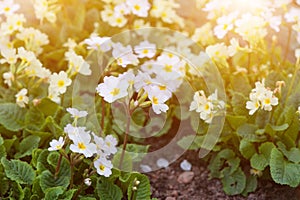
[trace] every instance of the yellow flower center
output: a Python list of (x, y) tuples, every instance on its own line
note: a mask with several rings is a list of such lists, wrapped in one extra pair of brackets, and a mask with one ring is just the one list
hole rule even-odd
[(165, 71), (168, 72), (172, 72), (172, 70), (173, 66), (171, 65), (166, 64), (164, 68)]
[(138, 11), (142, 8), (138, 5), (135, 5), (134, 8), (134, 9)]
[(110, 148), (111, 144), (110, 142), (106, 142), (107, 146), (109, 146)]
[(118, 24), (122, 23), (123, 22), (122, 18), (117, 18), (116, 21)]
[(115, 96), (119, 94), (120, 93), (120, 89), (119, 88), (115, 88), (109, 93), (114, 96)]
[(160, 85), (159, 88), (161, 90), (166, 90), (166, 86), (164, 85)]
[(18, 96), (18, 101), (22, 101), (24, 97), (22, 96)]
[(63, 87), (65, 84), (64, 80), (59, 80), (57, 84), (58, 86), (59, 87)]
[(6, 7), (5, 6), (4, 11), (9, 12), (11, 10), (10, 7)]
[(103, 171), (105, 170), (105, 166), (101, 164), (99, 167), (100, 170)]
[(265, 104), (270, 104), (271, 102), (272, 101), (268, 98), (267, 97), (264, 101)]
[(152, 98), (153, 104), (157, 105), (158, 103), (158, 98), (156, 97), (154, 97)]
[(210, 109), (210, 108), (209, 104), (206, 104), (204, 108), (206, 111)]
[(144, 49), (142, 52), (145, 54), (146, 54), (150, 51), (148, 49)]
[(86, 148), (87, 147), (83, 144), (85, 143), (79, 142), (78, 144), (78, 148), (81, 150), (85, 150)]
[(61, 145), (57, 145), (56, 148), (57, 149), (61, 149)]

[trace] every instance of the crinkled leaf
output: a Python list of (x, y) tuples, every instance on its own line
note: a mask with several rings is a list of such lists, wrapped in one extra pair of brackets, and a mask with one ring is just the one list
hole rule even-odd
[[(143, 200), (147, 200), (151, 198), (150, 183), (148, 177), (142, 174), (136, 173), (132, 173), (131, 176), (127, 192), (128, 198), (128, 199)], [(141, 181), (139, 185), (134, 185), (135, 180)], [(134, 186), (138, 189), (134, 191), (132, 190)]]
[(55, 116), (57, 113), (61, 108), (58, 104), (52, 101), (48, 98), (43, 98), (39, 104), (37, 105), (37, 109), (38, 109), (46, 116)]
[(58, 199), (59, 195), (63, 194), (64, 190), (64, 188), (60, 186), (59, 187), (55, 187), (49, 188), (45, 191), (45, 200), (55, 200), (59, 199), (59, 197)]
[(246, 159), (250, 159), (256, 152), (256, 150), (254, 144), (244, 139), (243, 138), (240, 142), (240, 144), (239, 149), (241, 153)]
[(7, 130), (14, 131), (18, 131), (25, 127), (25, 124), (24, 124), (26, 109), (22, 108), (21, 108), (17, 105), (13, 103), (2, 103), (4, 104), (0, 104), (0, 124), (4, 126)]
[(98, 181), (96, 187), (97, 194), (100, 199), (103, 200), (121, 200), (123, 196), (122, 191), (118, 186), (113, 183), (109, 181), (105, 181), (105, 180), (101, 182)]
[(19, 153), (18, 151), (15, 155), (15, 158), (21, 158), (26, 156), (31, 155), (32, 151), (37, 148), (38, 148), (40, 139), (40, 137), (32, 135), (26, 137), (20, 142), (19, 147)]
[(249, 175), (251, 176), (247, 177), (246, 182), (246, 186), (243, 192), (242, 193), (243, 196), (247, 196), (249, 194), (247, 193), (254, 192), (256, 190), (257, 186), (257, 177), (255, 176)]
[(201, 144), (202, 144), (205, 138), (205, 136), (201, 136), (189, 135), (190, 136), (185, 136), (180, 139), (177, 143), (181, 148), (185, 149), (196, 150), (200, 148), (201, 148)]
[(237, 128), (239, 127), (247, 122), (247, 118), (244, 116), (240, 116), (226, 115), (226, 119), (229, 123), (231, 127), (235, 130), (239, 129)]
[(298, 164), (292, 163), (286, 160), (285, 160), (283, 155), (277, 148), (273, 148), (271, 154), (270, 165), (270, 169), (271, 175), (274, 181), (279, 184), (284, 184), (288, 185), (292, 187), (296, 187), (299, 185), (300, 181), (300, 164)]
[(31, 185), (32, 184), (35, 177), (35, 172), (32, 167), (32, 166), (25, 162), (18, 160), (10, 160), (10, 161), (3, 157), (1, 160), (2, 165), (4, 166), (6, 176), (10, 179), (17, 182), (21, 184), (27, 184)]
[(224, 175), (224, 177), (222, 179), (223, 188), (226, 194), (231, 195), (236, 195), (242, 193), (246, 186), (246, 177), (244, 173), (241, 169), (242, 168), (238, 168), (235, 172), (230, 174), (225, 172)]

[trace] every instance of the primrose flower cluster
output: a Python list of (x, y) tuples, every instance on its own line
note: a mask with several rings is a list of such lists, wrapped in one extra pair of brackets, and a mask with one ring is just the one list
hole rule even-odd
[(50, 142), (50, 146), (47, 150), (52, 151), (60, 150), (64, 148), (64, 146), (69, 146), (70, 151), (74, 153), (81, 154), (86, 158), (90, 158), (94, 156), (94, 166), (98, 174), (103, 176), (108, 177), (112, 174), (112, 170), (113, 166), (109, 158), (109, 157), (117, 152), (116, 144), (117, 146), (117, 140), (111, 135), (107, 135), (104, 139), (98, 136), (94, 133), (85, 129), (87, 127), (77, 126), (77, 120), (80, 118), (85, 117), (89, 114), (85, 111), (80, 111), (74, 108), (67, 108), (67, 110), (71, 115), (74, 120), (73, 124), (67, 124), (64, 129), (66, 136), (64, 137), (60, 137), (58, 140), (54, 139)]
[(214, 116), (224, 109), (225, 109), (225, 102), (221, 100), (218, 99), (218, 95), (217, 90), (212, 94), (209, 96), (207, 98), (204, 92), (205, 91), (200, 90), (195, 93), (192, 101), (190, 107), (190, 111), (192, 111), (194, 110), (200, 114), (200, 118), (206, 122), (207, 124), (211, 123)]
[(247, 101), (246, 106), (247, 109), (249, 109), (249, 114), (252, 115), (259, 109), (262, 109), (266, 111), (271, 111), (273, 106), (279, 105), (278, 104), (278, 98), (274, 95), (274, 91), (272, 91), (269, 89), (265, 87), (265, 82), (263, 79), (262, 82), (256, 82), (255, 85), (256, 86), (252, 91), (249, 96), (250, 97), (250, 101)]
[[(156, 114), (160, 114), (162, 112), (166, 112), (169, 108), (166, 102), (172, 97), (172, 93), (181, 85), (183, 76), (185, 75), (185, 68), (186, 62), (178, 56), (172, 53), (164, 51), (157, 56), (156, 45), (147, 41), (143, 41), (133, 48), (129, 45), (124, 47), (121, 43), (112, 43), (112, 54), (116, 61), (117, 65), (128, 70), (117, 76), (105, 76), (103, 79), (103, 83), (100, 83), (96, 89), (97, 93), (109, 103), (111, 103), (122, 98), (127, 97), (131, 98), (134, 93), (138, 93), (137, 99), (131, 99), (133, 107), (152, 105), (152, 109)], [(145, 61), (141, 60), (148, 59)]]

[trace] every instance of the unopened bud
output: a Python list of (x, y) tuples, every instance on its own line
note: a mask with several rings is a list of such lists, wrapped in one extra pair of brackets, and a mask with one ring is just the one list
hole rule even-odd
[(151, 105), (151, 101), (147, 101), (140, 104), (141, 109), (142, 108), (145, 108), (150, 106)]
[(132, 189), (133, 191), (137, 191), (137, 187), (135, 186), (133, 186)]
[(91, 186), (92, 183), (90, 178), (86, 178), (85, 180), (84, 178), (84, 184), (88, 186)]
[(36, 106), (40, 104), (41, 100), (42, 99), (34, 99), (33, 101), (33, 105)]

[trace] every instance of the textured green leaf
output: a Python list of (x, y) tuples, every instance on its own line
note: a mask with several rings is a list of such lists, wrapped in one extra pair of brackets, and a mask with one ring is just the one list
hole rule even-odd
[(11, 186), (10, 189), (10, 195), (8, 195), (12, 198), (10, 199), (16, 200), (14, 199), (23, 200), (24, 198), (24, 192), (20, 184), (16, 182), (12, 182), (10, 186)]
[(246, 177), (244, 173), (241, 169), (242, 168), (238, 168), (235, 172), (230, 174), (225, 172), (224, 175), (224, 176), (221, 181), (222, 181), (224, 192), (229, 195), (235, 195), (239, 194), (243, 192), (246, 186)]
[(256, 190), (257, 186), (257, 177), (255, 176), (249, 175), (251, 176), (247, 177), (246, 182), (246, 186), (242, 193), (243, 196), (247, 196), (249, 194), (247, 193), (254, 192)]
[(278, 149), (282, 150), (281, 151), (288, 160), (295, 163), (299, 163), (300, 161), (300, 149), (298, 148), (293, 147), (289, 150), (287, 150), (285, 146), (282, 142), (278, 142), (277, 145), (278, 145)]
[(246, 159), (250, 159), (256, 152), (256, 150), (254, 144), (244, 139), (242, 139), (240, 143), (239, 149), (241, 153)]
[(44, 170), (38, 177), (40, 181), (40, 185), (43, 192), (46, 192), (46, 190), (53, 187), (59, 186), (66, 187), (64, 188), (68, 187), (68, 186), (70, 182), (70, 176), (67, 176), (59, 174), (58, 175), (56, 178), (49, 170)]
[(63, 194), (64, 190), (64, 188), (60, 186), (59, 187), (55, 187), (49, 188), (45, 191), (45, 200), (57, 200), (59, 196), (59, 195)]
[(59, 196), (59, 199), (64, 200), (72, 200), (73, 197), (77, 190), (78, 189), (70, 189), (63, 194)]
[[(146, 200), (151, 199), (150, 183), (148, 177), (142, 174), (136, 173), (132, 173), (131, 176), (127, 192), (128, 198), (129, 199), (142, 200)], [(140, 183), (137, 185), (135, 185), (135, 180), (139, 181)], [(133, 189), (134, 186), (138, 189), (134, 191)]]
[(99, 182), (98, 180), (96, 187), (97, 194), (100, 199), (103, 200), (121, 200), (123, 196), (122, 191), (118, 186), (109, 181), (105, 181)]
[(222, 170), (224, 167), (224, 163), (228, 160), (235, 158), (235, 154), (232, 150), (228, 149), (223, 149), (225, 150), (220, 151), (210, 162), (208, 167), (210, 171), (210, 176), (214, 178), (221, 178), (223, 175)]
[(256, 132), (258, 129), (259, 128), (255, 125), (251, 124), (245, 124), (241, 126), (237, 129), (238, 136), (239, 135), (244, 139), (249, 141), (250, 142), (260, 142), (264, 140), (265, 140), (265, 136), (260, 136), (256, 134)]
[(0, 160), (2, 157), (6, 157), (6, 150), (4, 144), (3, 146), (4, 142), (4, 141), (2, 137), (0, 135)]
[(283, 155), (277, 148), (273, 148), (271, 154), (270, 165), (270, 169), (271, 175), (274, 181), (279, 184), (284, 184), (288, 185), (292, 187), (296, 187), (299, 185), (300, 181), (300, 164), (298, 164), (292, 163), (286, 160), (285, 160)]
[(19, 153), (18, 151), (15, 155), (15, 158), (21, 158), (32, 154), (32, 151), (37, 148), (38, 148), (40, 139), (40, 137), (32, 135), (28, 136), (21, 141), (19, 147)]
[(131, 157), (134, 162), (138, 162), (142, 160), (144, 155), (148, 152), (149, 146), (150, 145), (145, 145), (131, 144), (127, 144), (126, 149), (127, 152), (130, 152)]
[(263, 171), (268, 164), (269, 164), (267, 159), (266, 159), (264, 155), (260, 154), (255, 154), (251, 157), (250, 161), (251, 167), (261, 171)]
[(35, 177), (35, 172), (32, 167), (32, 166), (25, 162), (18, 160), (14, 160), (8, 161), (7, 159), (3, 157), (1, 160), (1, 162), (4, 167), (6, 175), (8, 178), (21, 184), (27, 184), (31, 185), (32, 184)]
[(1, 182), (0, 187), (0, 197), (3, 196), (5, 195), (9, 188), (9, 180), (6, 178), (4, 173), (0, 173), (0, 184)]
[[(45, 192), (48, 188), (59, 186), (66, 187), (69, 185), (71, 176), (70, 167), (66, 158), (62, 158), (59, 172), (55, 178), (54, 173), (53, 171), (53, 173), (48, 170), (55, 171), (54, 170), (58, 162), (59, 157), (59, 153), (57, 152), (52, 152), (48, 155), (47, 156), (46, 161), (48, 164), (43, 166), (47, 168), (47, 170), (43, 171), (39, 177), (41, 189)], [(43, 156), (43, 152), (42, 152), (39, 157)], [(45, 157), (42, 159), (44, 163), (45, 161)]]
[(7, 129), (11, 131), (18, 131), (25, 127), (25, 124), (24, 124), (26, 109), (22, 108), (21, 108), (17, 105), (13, 103), (2, 103), (4, 104), (0, 104), (0, 124), (2, 125)]

